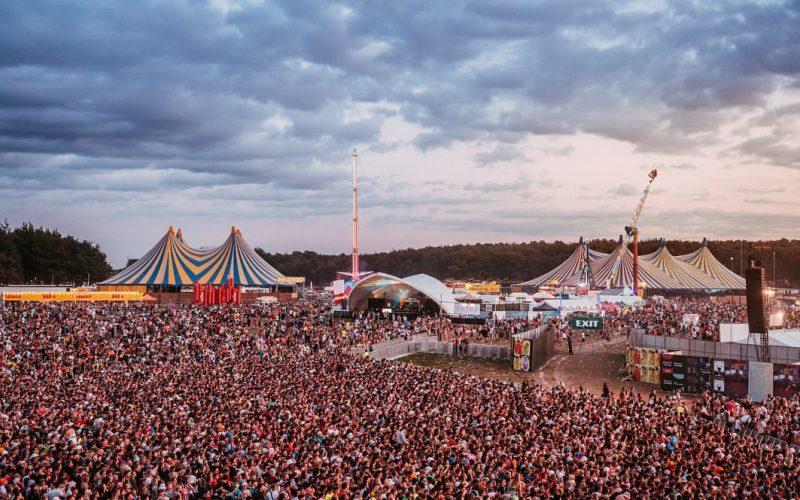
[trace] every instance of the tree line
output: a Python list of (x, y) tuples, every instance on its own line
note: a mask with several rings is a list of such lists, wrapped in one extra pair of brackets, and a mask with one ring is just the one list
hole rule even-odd
[[(524, 243), (491, 243), (426, 247), (360, 255), (361, 270), (379, 271), (402, 277), (420, 273), (428, 274), (442, 280), (492, 280), (508, 283), (517, 283), (540, 276), (563, 262), (576, 248), (576, 242), (552, 241), (532, 241)], [(0, 283), (83, 283), (89, 275), (93, 283), (107, 278), (113, 271), (99, 245), (27, 223), (12, 229), (6, 221), (0, 227)], [(725, 240), (708, 241), (709, 248), (719, 261), (737, 273), (748, 267), (748, 258), (752, 257), (766, 268), (770, 285), (777, 276), (777, 286), (800, 287), (800, 240), (781, 239), (768, 241)], [(328, 283), (335, 279), (337, 271), (350, 271), (352, 257), (348, 254), (327, 255), (309, 251), (297, 251), (289, 253), (268, 253), (257, 247), (257, 252), (286, 276), (302, 276), (316, 285)], [(669, 240), (667, 246), (673, 255), (687, 254), (700, 248), (699, 241)], [(613, 239), (597, 239), (589, 243), (593, 250), (611, 253), (618, 243)], [(640, 255), (655, 251), (660, 243), (659, 239), (640, 241)]]
[(29, 222), (12, 229), (6, 220), (0, 227), (0, 284), (37, 284), (82, 283), (89, 279), (93, 282), (107, 278), (112, 271), (106, 256), (97, 244), (62, 235), (56, 230), (35, 227)]
[[(441, 246), (399, 250), (360, 255), (360, 270), (378, 271), (401, 277), (421, 273), (428, 274), (442, 280), (494, 280), (507, 283), (517, 283), (537, 277), (551, 270), (569, 257), (576, 247), (576, 242), (552, 241), (533, 241), (525, 243), (499, 243)], [(777, 277), (777, 286), (800, 287), (800, 240), (782, 239), (767, 241), (724, 240), (709, 241), (708, 247), (719, 261), (737, 273), (748, 267), (748, 257), (752, 257), (766, 268), (768, 284), (773, 284), (773, 268)], [(285, 253), (268, 253), (257, 247), (256, 252), (287, 276), (302, 276), (316, 284), (326, 284), (334, 279), (338, 271), (350, 271), (352, 258), (349, 254), (327, 255), (309, 251)], [(688, 254), (700, 248), (699, 241), (669, 240), (665, 243), (673, 255)], [(616, 239), (597, 239), (590, 242), (591, 249), (607, 253), (613, 251), (618, 243)], [(647, 254), (658, 249), (661, 240), (644, 240), (639, 243), (640, 254)]]

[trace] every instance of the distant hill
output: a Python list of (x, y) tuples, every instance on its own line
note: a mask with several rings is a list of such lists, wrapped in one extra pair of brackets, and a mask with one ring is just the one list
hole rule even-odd
[[(574, 251), (577, 242), (556, 242), (532, 241), (527, 243), (501, 243), (429, 247), (361, 255), (361, 270), (379, 271), (402, 277), (419, 273), (425, 273), (440, 279), (472, 280), (496, 280), (506, 282), (521, 282), (541, 275), (558, 265)], [(747, 258), (751, 255), (767, 268), (768, 283), (772, 283), (773, 251), (775, 252), (777, 277), (779, 286), (800, 287), (800, 240), (781, 239), (776, 241), (764, 241), (722, 240), (709, 242), (709, 249), (724, 264), (739, 273), (741, 260), (743, 269), (747, 267)], [(286, 253), (268, 253), (256, 248), (258, 253), (283, 273), (290, 276), (303, 276), (317, 284), (327, 283), (335, 279), (336, 271), (349, 271), (351, 258), (349, 254), (327, 255), (309, 251)], [(698, 249), (701, 243), (697, 241), (669, 240), (666, 244), (673, 255), (686, 254)], [(591, 240), (591, 249), (610, 253), (615, 247), (617, 240)], [(650, 253), (658, 248), (659, 240), (640, 241), (640, 254)]]
[(56, 230), (36, 228), (28, 222), (13, 230), (6, 221), (0, 227), (0, 283), (7, 284), (34, 283), (83, 283), (89, 275), (92, 281), (99, 281), (109, 276), (112, 270), (105, 255), (97, 245), (87, 241), (82, 241), (70, 236), (63, 236)]

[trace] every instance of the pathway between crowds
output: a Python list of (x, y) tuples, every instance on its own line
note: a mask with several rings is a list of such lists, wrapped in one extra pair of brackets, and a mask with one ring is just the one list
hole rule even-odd
[[(620, 372), (624, 367), (625, 336), (616, 336), (610, 341), (590, 337), (584, 342), (577, 340), (574, 344), (574, 355), (568, 355), (566, 345), (562, 343), (557, 344), (555, 356), (544, 366), (531, 374), (513, 371), (507, 364), (494, 360), (423, 353), (419, 353), (404, 357), (404, 361), (424, 366), (486, 377), (498, 380), (517, 382), (527, 379), (546, 386), (555, 386), (562, 383), (566, 386), (576, 388), (582, 387), (598, 394), (602, 392), (603, 383), (607, 382), (613, 392), (618, 393), (624, 388), (632, 387), (638, 392), (647, 394), (656, 387), (648, 384), (620, 380), (622, 376)], [(404, 342), (401, 338), (374, 346), (375, 351)]]

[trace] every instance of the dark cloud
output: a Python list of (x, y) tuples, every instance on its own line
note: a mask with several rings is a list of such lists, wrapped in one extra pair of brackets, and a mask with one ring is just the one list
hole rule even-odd
[[(612, 2), (494, 0), (381, 2), (377, 0), (333, 2), (233, 2), (227, 11), (208, 1), (84, 2), (76, 0), (0, 1), (0, 188), (23, 200), (46, 192), (44, 203), (58, 204), (77, 196), (102, 200), (107, 192), (124, 193), (132, 206), (152, 206), (157, 195), (218, 197), (223, 200), (245, 199), (271, 209), (265, 197), (278, 201), (286, 213), (306, 214), (347, 205), (348, 153), (354, 145), (378, 153), (409, 145), (426, 152), (468, 145), (477, 166), (532, 162), (523, 152), (532, 136), (591, 134), (632, 144), (636, 151), (686, 154), (719, 145), (725, 128), (736, 118), (750, 115), (749, 126), (772, 129), (754, 137), (742, 135), (738, 146), (724, 153), (735, 160), (800, 168), (795, 131), (800, 106), (769, 99), (784, 89), (798, 88), (800, 69), (800, 7), (797, 2), (668, 2), (662, 7)], [(456, 205), (458, 196), (425, 187), (418, 196), (385, 189), (371, 204), (407, 209), (428, 199)], [(399, 142), (380, 141), (387, 120), (402, 121), (418, 132)], [(501, 179), (471, 183), (497, 193), (514, 188), (515, 181)], [(548, 156), (571, 155), (573, 145), (537, 146)], [(611, 194), (631, 197), (640, 191), (622, 183)], [(679, 162), (658, 168), (693, 171), (695, 165)]]
[(745, 141), (729, 152), (746, 160), (760, 163), (764, 163), (796, 169), (800, 169), (800, 147), (784, 143), (781, 137), (773, 135), (756, 137)]

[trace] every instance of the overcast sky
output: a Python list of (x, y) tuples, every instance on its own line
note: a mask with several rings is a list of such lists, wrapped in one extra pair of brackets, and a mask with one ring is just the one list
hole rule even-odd
[(616, 237), (630, 218), (652, 167), (660, 170), (639, 224), (642, 237), (719, 238), (800, 237), (800, 6), (799, 2), (495, 0), (466, 1), (263, 2), (255, 0), (90, 1), (2, 0), (0, 10), (0, 216), (14, 225), (28, 221), (100, 243), (115, 267), (143, 254), (172, 225), (182, 228), (193, 246), (219, 245), (236, 224), (251, 243), (271, 251), (350, 252), (352, 148), (360, 150), (361, 252), (453, 243)]

